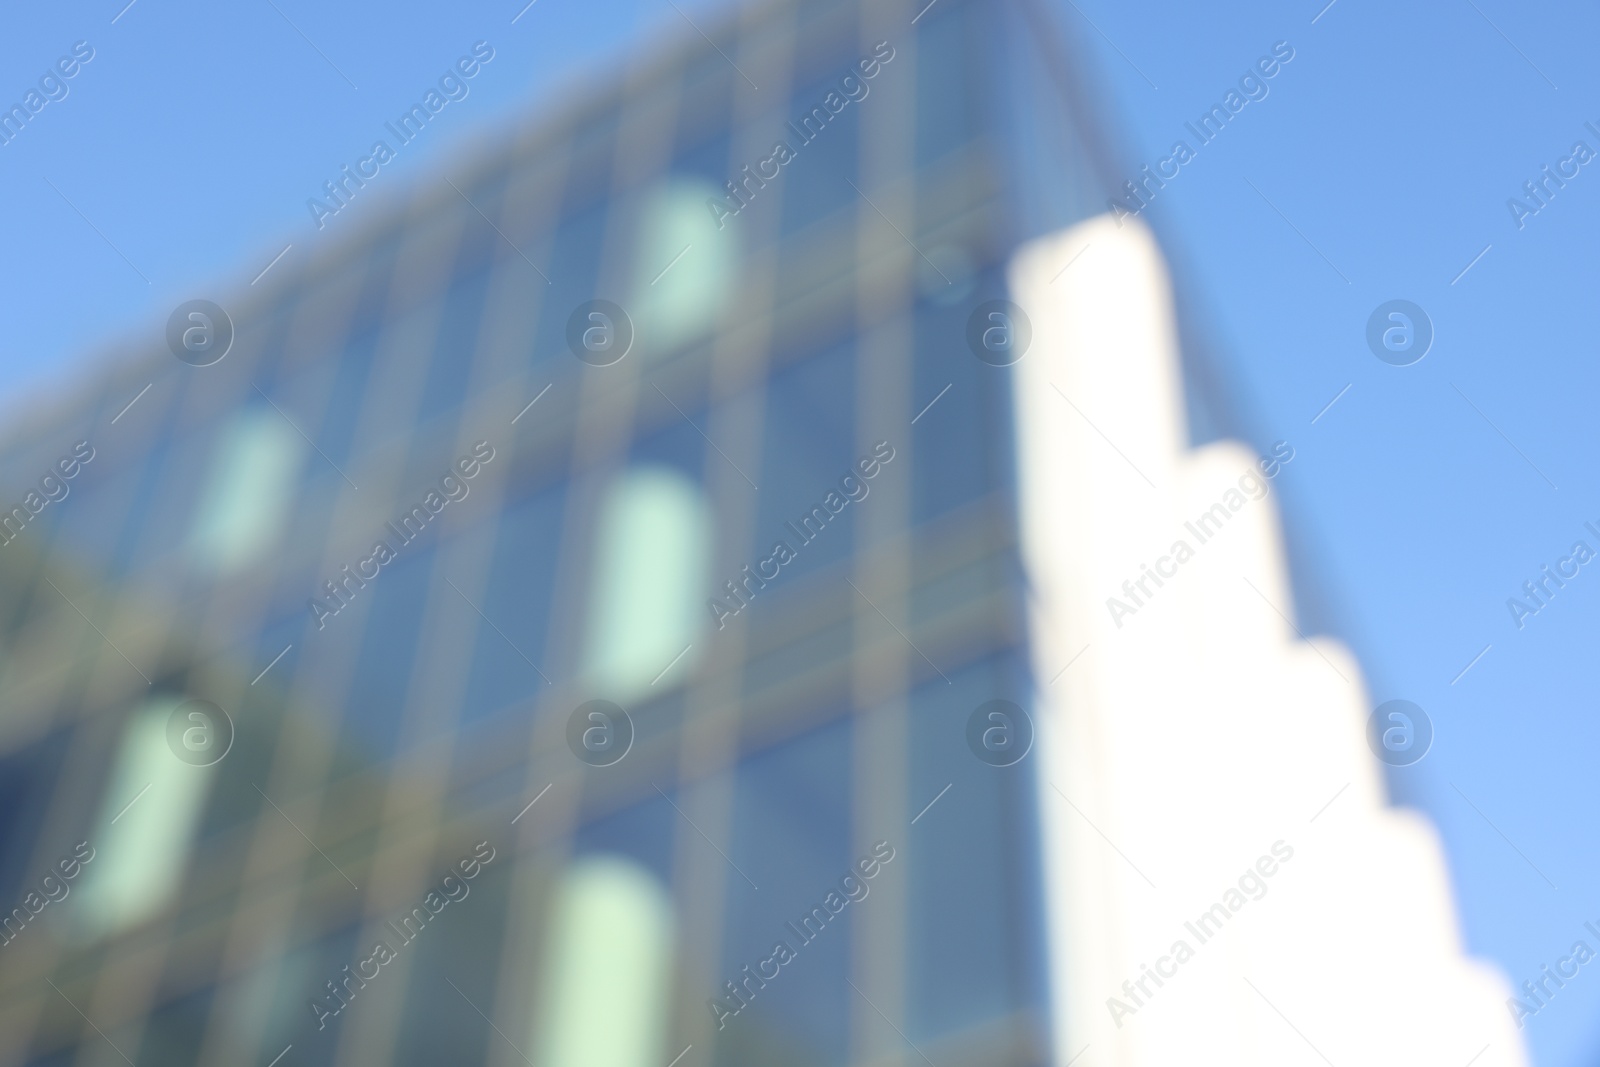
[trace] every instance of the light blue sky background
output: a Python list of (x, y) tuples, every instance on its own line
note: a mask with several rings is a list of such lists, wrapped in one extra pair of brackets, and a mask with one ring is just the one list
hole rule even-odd
[[(1394, 777), (1399, 794), (1428, 811), (1445, 837), (1471, 951), (1498, 961), (1515, 983), (1562, 955), (1600, 913), (1597, 675), (1600, 564), (1592, 564), (1519, 633), (1505, 600), (1566, 550), (1600, 514), (1595, 397), (1596, 234), (1600, 234), (1600, 163), (1590, 165), (1519, 232), (1505, 202), (1580, 138), (1599, 150), (1600, 78), (1592, 59), (1600, 15), (1573, 2), (1531, 8), (1504, 0), (1439, 0), (1397, 6), (1356, 0), (1269, 3), (1126, 5), (1107, 0), (1058, 0), (1058, 17), (1086, 46), (1091, 85), (1131, 169), (1156, 159), (1276, 41), (1290, 41), (1296, 58), (1156, 199), (1149, 212), (1203, 297), (1235, 385), (1247, 390), (1261, 437), (1295, 444), (1284, 495), (1338, 596), (1376, 701), (1406, 697), (1431, 713), (1438, 737), (1427, 759)], [(0, 411), (24, 409), (42, 393), (94, 374), (105, 343), (159, 330), (178, 301), (247, 284), (290, 241), (292, 258), (314, 249), (305, 200), (476, 39), (489, 39), (498, 56), (445, 114), (362, 194), (376, 204), (530, 106), (546, 106), (586, 78), (606, 80), (647, 37), (694, 35), (668, 0), (539, 0), (513, 25), (522, 2), (322, 6), (299, 0), (247, 0), (227, 6), (139, 0), (113, 24), (123, 0), (11, 11), (0, 44), (0, 99), (15, 100), (76, 40), (89, 39), (97, 56), (0, 156), (5, 255), (0, 256)], [(1600, 968), (1594, 964), (1527, 1026), (1536, 1064), (1591, 1063), (1600, 1051)], [(1423, 305), (1437, 330), (1431, 354), (1407, 369), (1380, 363), (1363, 341), (1368, 313), (1397, 296)], [(1418, 906), (1397, 887), (1392, 922), (1403, 924)], [(676, 0), (703, 25), (721, 4)]]

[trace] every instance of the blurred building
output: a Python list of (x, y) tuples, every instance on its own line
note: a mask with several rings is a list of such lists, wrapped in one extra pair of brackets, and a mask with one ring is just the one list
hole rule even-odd
[[(1047, 374), (1063, 334), (1048, 293), (1099, 294), (1084, 321), (1125, 310), (1133, 335), (1165, 316), (1159, 266), (1127, 264), (1144, 231), (1088, 228), (1082, 251), (1054, 244), (1013, 268), (1019, 248), (1104, 211), (1111, 175), (1053, 16), (1037, 2), (899, 4), (787, 0), (741, 7), (730, 21), (616, 72), (616, 86), (514, 131), (488, 156), (420, 185), (400, 212), (331, 218), (317, 252), (228, 297), (232, 344), (219, 362), (181, 361), (154, 337), (70, 403), (15, 431), (0, 457), (0, 485), (24, 510), (0, 548), (6, 711), (0, 722), (0, 898), (23, 909), (0, 950), (0, 1063), (536, 1064), (540, 1067), (1062, 1063), (1163, 1062), (1172, 1027), (1152, 1021), (1144, 1050), (1099, 1016), (1158, 913), (1128, 900), (1110, 841), (1160, 844), (1125, 744), (1103, 762), (1051, 724), (1080, 669), (1117, 703), (1151, 698), (1111, 684), (1134, 671), (1179, 685), (1181, 670), (1138, 658), (1189, 647), (1194, 631), (1152, 628), (1111, 656), (1058, 596), (1055, 534), (1085, 537), (1084, 558), (1131, 532), (1119, 509), (1131, 472), (1052, 435), (1067, 423), (1143, 465), (1177, 462), (1185, 425), (1224, 425), (1227, 402), (1197, 362), (1180, 379), (1158, 343), (1128, 346), (1129, 379), (1108, 375)], [(1210, 1017), (1249, 1046), (1216, 1062), (1297, 1062), (1303, 1047), (1258, 1048), (1254, 1020)], [(1223, 888), (1166, 860), (1171, 906), (1200, 912)], [(1348, 801), (1376, 819), (1382, 794), (1356, 734), (1341, 756), (1365, 782)], [(1246, 867), (1273, 842), (1243, 838), (1239, 857), (1192, 841), (1196, 862)], [(1167, 791), (1174, 826), (1222, 810)], [(1078, 405), (1132, 395), (1105, 426)], [(1278, 559), (1272, 511), (1262, 510), (1265, 568)], [(1051, 470), (1084, 506), (1063, 519)], [(228, 331), (213, 315), (197, 323), (203, 348)], [(1290, 760), (1280, 770), (1319, 789), (1323, 780)], [(1456, 947), (1425, 944), (1451, 975)]]

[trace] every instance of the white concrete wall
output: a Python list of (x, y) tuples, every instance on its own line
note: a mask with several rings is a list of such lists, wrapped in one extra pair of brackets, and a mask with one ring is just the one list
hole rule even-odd
[[(1245, 501), (1204, 545), (1184, 524), (1235, 490), (1260, 458), (1235, 443), (1188, 449), (1168, 282), (1159, 250), (1143, 225), (1103, 217), (1027, 246), (1010, 267), (1012, 297), (1032, 320), (1032, 345), (1016, 366), (1024, 558), (1033, 584), (1040, 798), (1044, 821), (1057, 1067), (1161, 1065), (1523, 1065), (1526, 1052), (1504, 1004), (1511, 992), (1497, 973), (1465, 957), (1441, 845), (1428, 822), (1386, 805), (1382, 774), (1363, 737), (1370, 704), (1358, 664), (1338, 643), (1297, 635), (1274, 494)], [(1136, 612), (1115, 619), (1106, 602), (1144, 572), (1182, 539), (1195, 553), (1157, 588), (1148, 578)], [(1240, 905), (1206, 942), (1185, 926), (1218, 903)], [(1125, 990), (1159, 962), (1167, 977)], [(1173, 952), (1181, 940), (1193, 954), (1180, 964)]]

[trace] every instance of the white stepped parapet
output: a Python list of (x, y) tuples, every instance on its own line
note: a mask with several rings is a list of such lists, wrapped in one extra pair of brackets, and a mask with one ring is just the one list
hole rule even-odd
[[(1032, 344), (1016, 367), (1023, 556), (1032, 586), (1039, 778), (1057, 1067), (1185, 1065), (1359, 1067), (1427, 1064), (1522, 1067), (1526, 1051), (1505, 1005), (1511, 990), (1494, 970), (1466, 958), (1440, 841), (1424, 818), (1387, 806), (1380, 765), (1365, 745), (1369, 700), (1358, 665), (1342, 645), (1297, 635), (1276, 505), (1258, 457), (1235, 443), (1188, 448), (1168, 281), (1157, 245), (1143, 225), (1102, 217), (1023, 248), (1009, 270), (1013, 298), (1031, 320)], [(1144, 575), (1164, 558), (1160, 585)]]

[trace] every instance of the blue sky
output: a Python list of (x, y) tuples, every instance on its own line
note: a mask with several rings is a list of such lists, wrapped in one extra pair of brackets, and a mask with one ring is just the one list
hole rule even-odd
[[(1589, 755), (1600, 750), (1595, 635), (1600, 632), (1600, 563), (1589, 565), (1519, 631), (1505, 602), (1581, 538), (1600, 551), (1584, 521), (1600, 522), (1600, 477), (1596, 477), (1595, 234), (1600, 232), (1600, 162), (1587, 165), (1520, 229), (1506, 202), (1581, 139), (1600, 152), (1600, 79), (1591, 60), (1600, 14), (1570, 2), (1530, 8), (1503, 0), (1197, 5), (1059, 0), (1057, 16), (1086, 47), (1089, 85), (1133, 171), (1157, 160), (1279, 40), (1295, 50), (1269, 87), (1159, 193), (1147, 212), (1208, 308), (1209, 326), (1265, 440), (1289, 439), (1298, 451), (1282, 485), (1290, 519), (1312, 542), (1377, 701), (1408, 698), (1432, 716), (1437, 739), (1425, 760), (1392, 776), (1398, 795), (1428, 811), (1445, 838), (1470, 950), (1498, 961), (1515, 983), (1566, 952), (1586, 919), (1600, 919), (1600, 806)], [(315, 251), (305, 200), (372, 142), (396, 101), (415, 98), (479, 38), (497, 50), (470, 90), (368, 189), (375, 204), (530, 107), (545, 107), (587, 79), (607, 79), (646, 38), (695, 34), (667, 0), (539, 1), (512, 23), (523, 3), (325, 7), (298, 0), (249, 0), (226, 8), (155, 0), (97, 0), (10, 12), (0, 43), (0, 99), (16, 99), (80, 39), (96, 54), (0, 157), (0, 191), (9, 207), (1, 268), (0, 411), (94, 373), (108, 341), (158, 331), (177, 302), (246, 284), (289, 244), (286, 259)], [(1537, 1064), (1578, 1065), (1600, 1054), (1600, 973), (1574, 981), (1525, 1031)], [(1380, 362), (1364, 340), (1369, 314), (1397, 297), (1422, 306), (1436, 333), (1427, 357), (1407, 368)], [(722, 4), (674, 0), (699, 22)], [(1397, 893), (1395, 922), (1414, 905)]]

